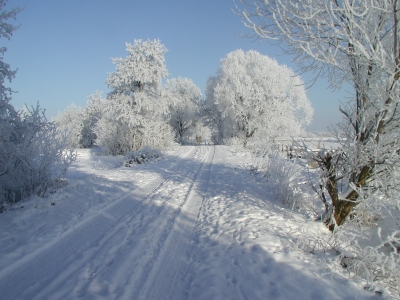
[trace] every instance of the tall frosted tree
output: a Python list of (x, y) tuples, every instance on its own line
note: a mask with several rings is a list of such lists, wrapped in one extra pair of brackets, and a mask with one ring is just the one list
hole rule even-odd
[(106, 153), (115, 155), (125, 153), (132, 150), (137, 150), (145, 146), (150, 146), (158, 148), (165, 148), (169, 141), (173, 143), (173, 137), (168, 124), (168, 101), (163, 101), (162, 92), (162, 79), (168, 75), (164, 57), (167, 50), (159, 40), (147, 41), (135, 40), (133, 44), (125, 43), (129, 55), (125, 58), (117, 58), (111, 59), (116, 66), (116, 70), (108, 75), (107, 84), (112, 90), (108, 97), (109, 104), (105, 108), (104, 113), (97, 123), (93, 130), (97, 137), (96, 143), (104, 148)]
[(223, 119), (224, 125), (219, 124), (219, 129), (226, 131), (220, 136), (233, 136), (239, 138), (245, 147), (250, 139), (259, 140), (273, 140), (278, 136), (288, 136), (295, 135), (311, 122), (313, 111), (312, 107), (308, 99), (301, 79), (289, 68), (283, 65), (279, 65), (276, 61), (255, 51), (235, 50), (222, 59), (216, 76), (211, 78), (208, 82), (207, 91), (207, 104), (210, 109), (217, 109), (219, 113), (214, 113), (214, 116), (220, 123)]

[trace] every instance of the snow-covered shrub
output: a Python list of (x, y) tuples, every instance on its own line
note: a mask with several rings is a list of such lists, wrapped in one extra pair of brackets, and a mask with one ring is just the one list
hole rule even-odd
[(97, 137), (93, 130), (97, 122), (102, 116), (105, 105), (105, 99), (103, 99), (101, 91), (94, 94), (90, 95), (85, 108), (78, 107), (73, 104), (65, 109), (62, 113), (60, 113), (53, 119), (58, 125), (59, 130), (61, 134), (66, 135), (69, 146), (75, 148), (91, 148), (95, 143)]
[[(347, 251), (345, 251), (339, 255), (338, 260), (341, 265), (347, 269), (350, 275), (359, 277), (365, 280), (365, 287), (368, 289), (373, 291), (382, 286), (389, 288), (389, 291), (398, 297), (400, 294), (400, 258), (399, 254), (400, 246), (400, 230), (396, 230), (389, 235), (385, 240), (381, 239), (381, 243), (376, 246), (361, 247), (356, 244), (352, 247), (354, 252), (350, 252), (350, 256)], [(379, 228), (377, 233), (380, 235)]]
[(102, 92), (97, 92), (94, 94), (90, 95), (83, 113), (82, 117), (82, 121), (80, 131), (80, 138), (79, 143), (80, 147), (86, 148), (90, 148), (94, 146), (96, 141), (97, 137), (94, 131), (94, 128), (100, 118), (102, 117), (106, 101), (107, 100), (103, 99)]
[[(0, 206), (4, 208), (4, 203), (16, 202), (32, 194), (44, 195), (47, 189), (58, 181), (64, 174), (68, 167), (75, 159), (75, 153), (66, 149), (66, 137), (60, 137), (56, 123), (48, 122), (39, 106), (28, 108), (22, 111), (16, 111), (10, 103), (13, 90), (4, 85), (5, 79), (11, 80), (15, 75), (16, 71), (11, 71), (10, 66), (3, 61), (3, 56), (7, 48), (3, 47), (0, 50)], [(16, 15), (21, 9), (17, 8), (8, 12), (3, 9), (7, 1), (0, 0), (0, 37), (5, 37), (9, 39), (17, 28), (4, 21), (10, 18), (15, 19)]]
[(163, 119), (159, 120), (144, 116), (136, 112), (136, 107), (131, 96), (127, 95), (115, 95), (112, 99), (108, 100), (104, 108), (103, 114), (94, 127), (93, 132), (97, 135), (96, 145), (102, 148), (104, 154), (109, 155), (123, 155), (130, 151), (136, 151), (146, 146), (163, 150), (173, 146), (174, 142), (174, 134), (169, 125)]
[(270, 153), (270, 149), (266, 148), (264, 149), (253, 149), (251, 152), (251, 160), (250, 165), (249, 167), (250, 171), (255, 172), (258, 174), (265, 174), (267, 170), (268, 158), (268, 154)]
[(261, 175), (266, 182), (268, 188), (273, 194), (275, 199), (287, 205), (292, 205), (301, 200), (303, 192), (300, 189), (297, 182), (303, 168), (297, 159), (289, 159), (274, 145), (270, 145), (269, 147), (265, 147), (262, 145), (257, 146), (253, 145), (251, 152), (251, 161), (250, 170)]
[(104, 109), (104, 112), (102, 116), (97, 122), (93, 129), (93, 130), (97, 137), (96, 145), (102, 148), (103, 153), (107, 155), (122, 155), (130, 151), (139, 150), (136, 147), (138, 136), (140, 133), (140, 122), (137, 120), (139, 116), (135, 115), (131, 110), (130, 97), (126, 96), (108, 101)]
[(96, 145), (102, 148), (103, 154), (110, 155), (123, 155), (130, 151), (136, 151), (146, 146), (157, 147), (155, 148), (165, 149), (173, 144), (174, 135), (168, 124), (161, 122), (151, 122), (151, 124), (141, 124), (140, 120), (137, 120), (143, 118), (139, 115), (119, 115), (115, 110), (105, 111), (105, 113), (94, 128), (94, 132), (97, 136)]
[(75, 160), (76, 154), (72, 151), (67, 149), (67, 140), (61, 138), (56, 124), (52, 122), (48, 122), (43, 112), (38, 105), (36, 108), (28, 109), (24, 112), (20, 111), (13, 118), (7, 119), (2, 119), (0, 134), (1, 139), (0, 156), (0, 203), (5, 202), (15, 202), (33, 194), (43, 196), (46, 190), (50, 187), (62, 177), (71, 163)]
[(395, 203), (398, 199), (390, 199), (384, 195), (370, 197), (361, 202), (353, 209), (352, 213), (345, 223), (340, 226), (336, 226), (332, 233), (325, 228), (318, 233), (305, 231), (297, 241), (296, 249), (311, 253), (332, 251), (336, 253), (336, 260), (327, 265), (334, 272), (342, 273), (346, 270), (349, 277), (355, 278), (363, 283), (366, 289), (398, 298), (400, 294), (400, 221), (400, 211)]
[(197, 145), (198, 144), (205, 143), (209, 143), (211, 139), (211, 133), (210, 128), (204, 125), (203, 122), (199, 121), (200, 122), (196, 122), (195, 126), (190, 130), (190, 134), (195, 137)]
[(295, 201), (299, 200), (299, 195), (293, 182), (300, 173), (301, 168), (297, 162), (297, 160), (293, 160), (287, 159), (283, 157), (282, 153), (277, 150), (272, 150), (268, 155), (267, 159), (265, 177), (267, 181), (268, 186), (274, 195), (275, 199), (280, 201), (285, 204), (289, 205), (293, 205)]
[(145, 128), (139, 144), (139, 149), (146, 146), (162, 150), (166, 150), (174, 147), (177, 145), (174, 141), (175, 134), (170, 125), (164, 122), (160, 121), (154, 121), (143, 128)]
[(84, 113), (84, 109), (80, 107), (77, 107), (74, 103), (68, 107), (61, 113), (60, 113), (52, 120), (58, 125), (58, 129), (60, 133), (60, 139), (63, 135), (67, 140), (68, 146), (74, 148), (80, 147), (81, 142), (81, 138), (82, 124)]
[(217, 82), (216, 80), (217, 78), (213, 76), (210, 76), (207, 81), (206, 92), (206, 96), (202, 104), (201, 109), (203, 116), (203, 121), (204, 125), (210, 127), (210, 137), (212, 142), (217, 145), (221, 145), (225, 143), (225, 139), (231, 136), (231, 131), (229, 127), (228, 116), (226, 116), (224, 112), (219, 109), (220, 108), (214, 100), (214, 89)]
[(236, 136), (234, 136), (225, 140), (225, 144), (229, 146), (232, 146), (236, 148), (243, 148), (243, 140), (240, 138)]
[(262, 143), (258, 145), (252, 143), (251, 152), (251, 160), (249, 170), (266, 181), (267, 188), (273, 195), (275, 200), (279, 201), (293, 209), (301, 210), (308, 218), (317, 218), (321, 216), (322, 212), (319, 199), (312, 193), (310, 185), (308, 183), (308, 176), (310, 176), (306, 169), (304, 160), (300, 158), (290, 159), (286, 156), (286, 153), (282, 152), (278, 144), (272, 144), (267, 147)]
[(166, 98), (169, 104), (170, 122), (169, 122), (176, 134), (175, 141), (182, 144), (187, 137), (190, 130), (194, 128), (200, 116), (200, 106), (202, 99), (202, 95), (200, 89), (190, 79), (178, 77), (167, 80), (164, 89), (164, 98)]
[(138, 151), (131, 151), (127, 153), (126, 153), (125, 157), (124, 166), (127, 167), (131, 167), (131, 165), (136, 164), (140, 164), (158, 160), (163, 158), (162, 157), (162, 152), (158, 149), (151, 148), (146, 146)]

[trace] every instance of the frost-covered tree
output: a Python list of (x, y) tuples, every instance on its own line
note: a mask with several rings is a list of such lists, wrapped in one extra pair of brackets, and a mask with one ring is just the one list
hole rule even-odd
[(170, 124), (176, 134), (176, 141), (182, 144), (184, 136), (191, 128), (195, 127), (200, 115), (200, 108), (202, 100), (202, 95), (200, 90), (193, 82), (193, 81), (187, 78), (182, 78), (180, 77), (167, 80), (164, 89), (164, 96), (168, 99), (170, 114)]
[(220, 110), (214, 99), (214, 89), (217, 83), (217, 76), (210, 76), (207, 81), (206, 92), (205, 98), (202, 106), (203, 118), (204, 124), (210, 128), (211, 132), (211, 139), (214, 144), (221, 145), (225, 143), (225, 140), (231, 136), (230, 127), (229, 128), (228, 123), (227, 117), (224, 112)]
[(237, 50), (230, 53), (222, 60), (216, 76), (213, 80), (209, 80), (208, 95), (217, 107), (225, 123), (225, 129), (229, 128), (231, 135), (240, 139), (245, 147), (250, 138), (267, 140), (274, 139), (278, 136), (289, 136), (297, 134), (303, 127), (311, 122), (313, 110), (305, 92), (304, 86), (300, 78), (287, 66), (279, 65), (276, 60), (272, 59), (253, 50), (245, 52), (241, 50)]
[[(15, 77), (16, 71), (12, 71), (10, 65), (4, 62), (3, 58), (6, 51), (7, 51), (6, 47), (1, 47), (0, 50), (0, 112), (2, 118), (7, 118), (12, 117), (16, 113), (14, 108), (10, 103), (12, 91), (11, 88), (5, 86), (5, 80), (11, 81)], [(12, 19), (16, 20), (16, 15), (22, 10), (18, 7), (9, 11), (4, 10), (7, 0), (0, 0), (0, 38), (7, 38), (9, 41), (13, 33), (18, 27), (6, 22), (7, 20)]]
[[(328, 212), (326, 222), (330, 229), (334, 229), (335, 225), (342, 225), (355, 207), (373, 197), (396, 198), (395, 193), (398, 186), (399, 154), (399, 136), (400, 118), (398, 110), (399, 103), (400, 53), (400, 7), (398, 0), (359, 0), (324, 1), (314, 0), (309, 1), (287, 0), (241, 0), (242, 5), (238, 9), (245, 23), (257, 36), (284, 43), (285, 52), (294, 55), (295, 60), (304, 71), (314, 71), (327, 76), (334, 87), (340, 87), (343, 82), (349, 82), (354, 88), (354, 99), (345, 107), (341, 109), (345, 119), (334, 131), (342, 145), (340, 150), (332, 152), (328, 151), (313, 157), (320, 164), (323, 175), (323, 185), (330, 198), (330, 203), (322, 190), (321, 197), (325, 202)], [(346, 193), (339, 193), (338, 182), (343, 180), (348, 183)]]
[(115, 155), (137, 150), (145, 146), (164, 148), (173, 142), (173, 137), (168, 122), (168, 104), (162, 96), (162, 79), (168, 74), (164, 61), (164, 55), (167, 50), (158, 40), (148, 41), (135, 40), (134, 44), (126, 43), (128, 54), (127, 58), (117, 58), (112, 60), (116, 65), (116, 71), (108, 75), (107, 84), (112, 90), (108, 97), (104, 111), (93, 130), (97, 137), (96, 144), (102, 147), (106, 153)]
[(81, 147), (86, 148), (90, 148), (94, 146), (96, 142), (97, 136), (94, 131), (94, 128), (99, 120), (101, 119), (107, 100), (102, 97), (102, 92), (97, 92), (94, 94), (90, 95), (85, 109), (83, 113), (82, 122), (80, 132), (80, 139), (79, 143)]
[(168, 103), (161, 98), (162, 84), (162, 79), (168, 75), (164, 56), (167, 51), (165, 47), (159, 40), (149, 41), (134, 40), (134, 44), (126, 43), (126, 48), (129, 55), (125, 58), (115, 58), (111, 60), (116, 64), (116, 70), (112, 73), (110, 73), (106, 83), (113, 90), (109, 95), (109, 99), (116, 99), (120, 95), (126, 95), (132, 98), (131, 102), (134, 113), (148, 116), (152, 118), (164, 118), (168, 111)]
[(164, 56), (167, 50), (163, 44), (158, 40), (149, 41), (134, 40), (134, 44), (126, 43), (126, 49), (129, 53), (126, 58), (113, 58), (112, 62), (116, 65), (116, 69), (113, 73), (109, 74), (107, 81), (108, 86), (113, 89), (112, 94), (125, 94), (135, 96), (136, 92), (140, 92), (144, 91), (148, 94), (154, 94), (157, 98), (160, 94), (161, 84), (162, 79), (168, 75)]

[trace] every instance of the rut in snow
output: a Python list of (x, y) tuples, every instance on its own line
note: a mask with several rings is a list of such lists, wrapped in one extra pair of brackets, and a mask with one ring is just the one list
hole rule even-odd
[[(4, 269), (0, 273), (0, 281), (1, 299), (28, 298), (45, 298), (51, 295), (66, 296), (69, 291), (63, 287), (74, 284), (76, 297), (84, 297), (87, 289), (96, 290), (106, 289), (117, 298), (125, 297), (129, 299), (136, 298), (139, 291), (146, 293), (149, 280), (158, 280), (154, 273), (159, 274), (154, 268), (154, 264), (160, 265), (161, 259), (167, 259), (168, 249), (177, 244), (181, 246), (188, 241), (176, 231), (189, 228), (196, 219), (190, 220), (196, 215), (202, 200), (193, 190), (205, 169), (204, 164), (209, 163), (214, 151), (213, 147), (188, 148), (188, 150), (172, 168), (170, 177), (147, 184), (143, 190), (134, 190), (118, 198), (102, 211), (90, 218), (82, 220), (79, 224), (59, 238), (45, 245)], [(102, 272), (108, 277), (112, 271), (115, 285), (102, 286), (99, 282)], [(94, 272), (97, 276), (95, 285), (91, 279)], [(180, 247), (173, 249), (174, 256)], [(170, 272), (170, 268), (163, 270)], [(163, 280), (163, 284), (170, 284)], [(160, 259), (159, 253), (163, 253)]]

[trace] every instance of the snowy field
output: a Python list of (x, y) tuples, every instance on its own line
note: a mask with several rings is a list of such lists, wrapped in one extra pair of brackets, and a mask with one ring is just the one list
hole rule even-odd
[(328, 150), (339, 148), (340, 144), (335, 140), (336, 139), (323, 137), (319, 138), (308, 138), (296, 137), (293, 139), (277, 139), (277, 144), (280, 150), (286, 151), (286, 149), (291, 147), (296, 148), (297, 144), (301, 146), (300, 147), (304, 144), (310, 149), (315, 149), (315, 150), (324, 148), (325, 149), (330, 149)]
[(320, 223), (310, 220), (274, 201), (263, 182), (258, 182), (247, 168), (251, 158), (224, 146), (183, 146), (166, 154), (163, 160), (129, 168), (122, 167), (122, 158), (91, 155), (89, 150), (78, 150), (78, 160), (68, 172), (68, 184), (46, 198), (33, 198), (19, 203), (17, 207), (0, 215), (0, 299), (273, 299), (382, 299), (363, 290), (361, 286), (349, 280), (342, 274), (333, 274), (327, 270), (327, 264), (336, 257), (328, 252), (325, 257), (295, 251), (295, 245), (304, 231), (327, 231)]

